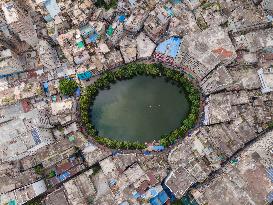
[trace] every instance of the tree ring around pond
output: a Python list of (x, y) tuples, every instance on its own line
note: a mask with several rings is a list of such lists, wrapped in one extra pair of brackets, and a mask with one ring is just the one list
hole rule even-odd
[[(174, 84), (185, 92), (185, 96), (189, 104), (187, 114), (176, 127), (161, 135), (160, 139), (156, 139), (157, 142), (165, 147), (175, 143), (178, 139), (183, 137), (187, 133), (189, 129), (193, 128), (198, 118), (200, 109), (200, 95), (199, 91), (188, 78), (178, 71), (164, 67), (160, 64), (147, 64), (135, 63), (133, 64), (125, 65), (115, 71), (105, 73), (93, 84), (86, 87), (80, 98), (80, 113), (82, 122), (88, 135), (94, 138), (99, 143), (113, 149), (142, 149), (146, 148), (146, 144), (144, 141), (132, 140), (126, 140), (120, 136), (118, 137), (123, 139), (115, 139), (115, 136), (100, 136), (101, 132), (107, 133), (108, 130), (98, 131), (96, 127), (100, 127), (99, 123), (95, 122), (91, 113), (90, 108), (92, 109), (97, 96), (106, 89), (110, 89), (110, 85), (117, 84), (113, 85), (122, 88), (123, 87), (115, 85), (126, 80), (133, 79), (131, 82), (136, 78), (141, 79), (141, 83), (146, 82), (148, 78), (164, 77), (168, 81)], [(144, 105), (153, 112), (158, 112), (155, 108), (160, 109), (160, 104), (149, 105), (149, 101), (145, 100)], [(170, 112), (174, 115), (174, 109)], [(138, 76), (149, 76), (144, 78)], [(142, 106), (143, 101), (139, 102)], [(161, 115), (156, 114), (157, 117)], [(106, 105), (108, 102), (104, 102)], [(146, 142), (153, 141), (150, 140)], [(145, 135), (144, 131), (143, 135)], [(149, 134), (149, 132), (145, 134)]]

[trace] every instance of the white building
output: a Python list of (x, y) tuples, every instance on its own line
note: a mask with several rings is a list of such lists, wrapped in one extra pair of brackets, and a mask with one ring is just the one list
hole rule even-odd
[(45, 66), (47, 69), (51, 70), (59, 66), (60, 62), (56, 51), (46, 40), (40, 40), (38, 45), (39, 49), (39, 55), (40, 61), (44, 67)]
[(156, 44), (147, 36), (142, 32), (143, 33), (140, 33), (136, 39), (137, 45), (137, 57), (138, 59), (151, 57), (153, 53), (156, 46)]
[(1, 194), (0, 197), (0, 204), (17, 204), (19, 205), (24, 204), (34, 198), (47, 191), (46, 185), (44, 180), (40, 180), (31, 184), (21, 187), (9, 192)]
[(2, 9), (4, 13), (7, 22), (14, 32), (18, 34), (21, 40), (26, 42), (33, 47), (37, 46), (38, 40), (38, 39), (36, 31), (32, 21), (31, 17), (28, 15), (20, 8), (18, 6), (15, 2), (11, 1), (10, 2), (2, 4)]
[(0, 160), (7, 161), (19, 160), (27, 156), (32, 155), (36, 153), (38, 149), (54, 142), (53, 135), (51, 131), (49, 121), (46, 115), (37, 109), (35, 109), (26, 113), (21, 113), (11, 114), (11, 116), (4, 119), (0, 126), (1, 133), (0, 146)]
[(24, 70), (22, 61), (21, 61), (20, 57), (9, 49), (6, 49), (0, 52), (0, 73), (1, 77), (3, 75), (13, 74), (14, 73), (21, 72)]
[(6, 22), (5, 17), (3, 13), (1, 13), (0, 16), (0, 44), (1, 44), (6, 48), (8, 48), (12, 50), (17, 53), (19, 53), (26, 50), (28, 47), (26, 43), (21, 41), (20, 40), (18, 36), (13, 33)]
[(260, 79), (261, 85), (262, 86), (261, 89), (262, 93), (266, 93), (271, 92), (273, 91), (273, 67), (265, 69), (262, 68), (258, 70), (258, 74)]

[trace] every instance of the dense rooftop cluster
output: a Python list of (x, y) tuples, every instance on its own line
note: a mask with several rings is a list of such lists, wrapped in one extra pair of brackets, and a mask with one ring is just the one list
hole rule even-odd
[[(0, 204), (20, 204), (36, 202), (47, 205), (94, 204), (115, 204), (119, 205), (142, 204), (170, 204), (177, 198), (192, 203), (217, 205), (236, 204), (269, 204), (273, 202), (272, 182), (273, 178), (272, 162), (273, 80), (273, 0), (121, 0), (117, 1), (109, 0), (0, 0), (0, 127)], [(203, 110), (195, 126), (186, 134), (178, 137), (175, 144), (159, 153), (154, 152), (155, 144), (142, 151), (122, 150), (111, 150), (99, 144), (83, 130), (79, 120), (78, 100), (84, 89), (95, 82), (105, 72), (135, 61), (146, 63), (162, 63), (165, 67), (182, 73), (199, 87), (202, 94), (201, 103)], [(75, 81), (73, 90), (66, 95), (60, 89), (66, 80)]]

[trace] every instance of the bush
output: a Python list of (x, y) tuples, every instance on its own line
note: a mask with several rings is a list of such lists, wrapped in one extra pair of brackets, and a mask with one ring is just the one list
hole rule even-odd
[(40, 165), (36, 165), (34, 168), (35, 173), (41, 175), (45, 174), (44, 173), (44, 169), (42, 165), (43, 164), (38, 164)]
[(47, 176), (47, 178), (51, 178), (55, 176), (56, 176), (56, 174), (54, 170), (51, 170)]
[(72, 96), (75, 92), (78, 87), (78, 85), (76, 81), (69, 79), (65, 79), (67, 78), (60, 80), (59, 87), (60, 91), (62, 95)]
[(269, 122), (271, 123), (268, 123), (267, 127), (270, 129), (273, 129), (273, 122)]

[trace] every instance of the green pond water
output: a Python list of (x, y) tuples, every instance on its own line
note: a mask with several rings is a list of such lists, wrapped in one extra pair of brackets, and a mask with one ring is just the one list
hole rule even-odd
[(148, 142), (160, 139), (160, 136), (168, 133), (180, 126), (180, 122), (185, 119), (189, 109), (189, 104), (186, 98), (183, 90), (179, 92), (181, 89), (167, 81), (162, 77), (155, 78), (144, 76), (138, 76), (132, 79), (121, 81), (111, 85), (110, 89), (100, 91), (91, 109), (91, 119), (99, 133), (99, 136), (102, 136), (118, 140), (136, 141), (143, 142)]

